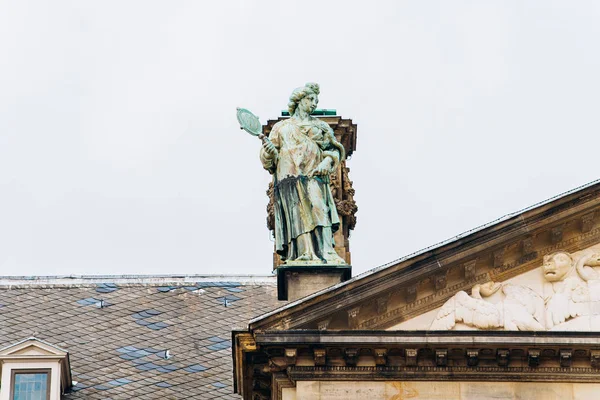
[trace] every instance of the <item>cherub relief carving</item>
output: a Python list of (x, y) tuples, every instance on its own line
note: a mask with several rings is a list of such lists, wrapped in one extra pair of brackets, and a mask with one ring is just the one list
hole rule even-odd
[[(592, 252), (583, 253), (575, 262), (573, 255), (560, 251), (544, 257), (541, 269), (544, 278), (543, 296), (527, 286), (510, 283), (489, 282), (474, 286), (470, 295), (463, 291), (459, 292), (445, 303), (430, 326), (431, 330), (446, 330), (454, 328), (457, 323), (461, 322), (468, 326), (478, 329), (531, 330), (559, 330), (568, 329), (562, 324), (577, 318), (598, 314), (598, 322), (600, 326), (600, 274), (594, 268), (600, 265), (600, 254)], [(504, 295), (501, 300), (494, 303), (485, 299), (500, 291)], [(575, 327), (579, 330), (587, 328)]]

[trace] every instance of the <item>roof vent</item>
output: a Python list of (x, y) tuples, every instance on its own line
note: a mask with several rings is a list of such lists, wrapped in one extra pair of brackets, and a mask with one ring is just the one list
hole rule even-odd
[(166, 360), (170, 359), (172, 357), (172, 353), (171, 355), (170, 350), (166, 350), (156, 353), (156, 355), (160, 358), (162, 358)]

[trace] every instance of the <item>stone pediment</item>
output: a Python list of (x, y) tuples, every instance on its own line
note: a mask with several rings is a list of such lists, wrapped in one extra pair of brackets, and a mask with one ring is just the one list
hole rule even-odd
[[(588, 321), (596, 309), (595, 295), (594, 260), (580, 267), (590, 275), (583, 279), (575, 266), (584, 257), (593, 257), (595, 252), (600, 252), (600, 183), (594, 182), (530, 208), (514, 213), (445, 242), (429, 248), (287, 305), (250, 322), (250, 330), (257, 332), (276, 330), (310, 329), (327, 330), (376, 330), (429, 329), (443, 306), (461, 296), (467, 301), (476, 298), (502, 314), (509, 304), (506, 299), (521, 300), (524, 293), (514, 291), (515, 287), (529, 293), (537, 307), (522, 304), (523, 309), (533, 309), (530, 313), (542, 328), (531, 322), (530, 330), (600, 330), (600, 326)], [(565, 252), (573, 259), (567, 275), (557, 283), (551, 284), (545, 281), (541, 266), (556, 252)], [(454, 325), (445, 329), (475, 329), (477, 324), (465, 324), (456, 318), (456, 304), (446, 306), (454, 309)], [(503, 322), (488, 324), (487, 329), (505, 330)], [(520, 324), (508, 324), (508, 329), (524, 329), (526, 322)], [(475, 285), (479, 285), (479, 295), (470, 293)], [(547, 305), (553, 306), (554, 314), (548, 317)], [(491, 281), (499, 284), (488, 288), (484, 284)], [(550, 328), (546, 329), (547, 318), (553, 321)], [(565, 292), (566, 300), (559, 295), (551, 295)]]

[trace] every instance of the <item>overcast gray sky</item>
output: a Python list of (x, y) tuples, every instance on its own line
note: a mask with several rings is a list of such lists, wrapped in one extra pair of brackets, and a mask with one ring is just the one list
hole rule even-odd
[(599, 177), (600, 125), (600, 3), (592, 1), (180, 1), (18, 1), (0, 0), (0, 275), (199, 273), (270, 274), (273, 249), (265, 223), (266, 189), (270, 177), (258, 161), (259, 140), (239, 130), (235, 115), (236, 106), (250, 108), (264, 121), (279, 116), (293, 88), (312, 80), (321, 84), (320, 107), (333, 109), (358, 124), (358, 148), (349, 164), (359, 207), (357, 227), (351, 238), (354, 273), (359, 273)]

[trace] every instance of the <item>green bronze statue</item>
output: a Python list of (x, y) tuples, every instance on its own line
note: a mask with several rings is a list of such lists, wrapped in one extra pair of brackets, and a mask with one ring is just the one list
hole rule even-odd
[(336, 170), (340, 162), (344, 160), (345, 154), (344, 148), (336, 139), (333, 131), (327, 123), (311, 116), (318, 103), (319, 85), (315, 83), (308, 83), (303, 87), (297, 88), (292, 92), (288, 106), (290, 118), (276, 123), (267, 138), (262, 135), (261, 130), (256, 128), (256, 121), (247, 114), (253, 115), (248, 110), (238, 109), (238, 119), (243, 128), (263, 141), (260, 157), (263, 167), (273, 175), (274, 191), (275, 237), (276, 251), (287, 265), (319, 264), (338, 265), (346, 265), (345, 261), (335, 252), (333, 235), (338, 228), (340, 222), (329, 184), (329, 175)]

